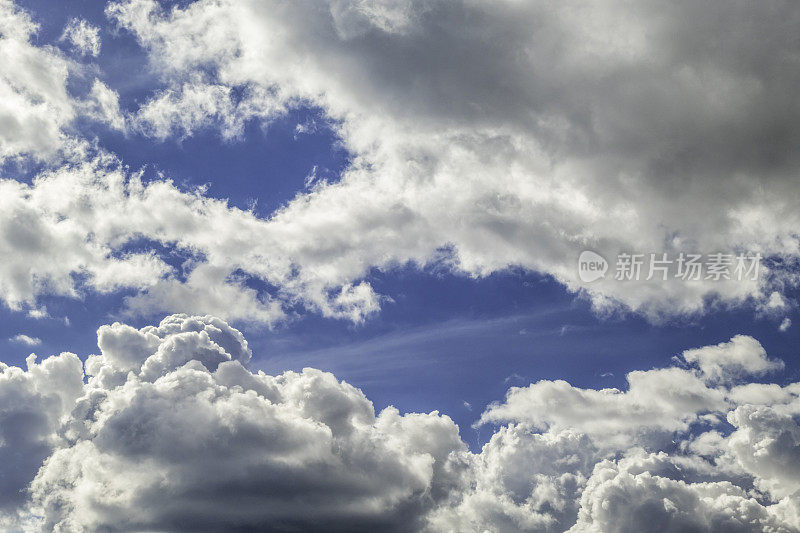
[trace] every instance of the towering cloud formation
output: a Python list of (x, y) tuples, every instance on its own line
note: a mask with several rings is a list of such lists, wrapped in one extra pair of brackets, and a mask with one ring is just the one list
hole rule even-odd
[(274, 377), (246, 370), (250, 352), (240, 332), (212, 317), (172, 316), (157, 326), (137, 330), (119, 323), (99, 328), (98, 337), (101, 353), (86, 360), (88, 383), (70, 418), (59, 430), (60, 442), (31, 485), (34, 502), (43, 509), (45, 529), (71, 531), (110, 529), (212, 531), (261, 528), (315, 528), (341, 531), (413, 528), (430, 508), (452, 491), (465, 467), (465, 448), (451, 419), (434, 413), (401, 415), (391, 407), (376, 416), (371, 404), (360, 391), (314, 369)]
[(23, 506), (26, 499), (26, 489), (45, 459), (49, 456), (56, 441), (56, 432), (62, 422), (72, 410), (76, 401), (83, 393), (83, 374), (81, 361), (75, 354), (66, 353), (46, 359), (37, 365), (35, 356), (30, 356), (27, 361), (27, 371), (0, 363), (0, 481), (0, 526), (10, 529), (17, 519), (17, 510)]
[[(800, 448), (800, 383), (785, 386), (748, 382), (748, 373), (724, 383), (700, 364), (683, 359), (679, 366), (631, 373), (629, 391), (577, 389), (564, 382), (542, 382), (510, 390), (504, 403), (490, 406), (478, 423), (503, 422), (479, 453), (469, 452), (452, 420), (438, 412), (401, 414), (391, 406), (376, 414), (371, 402), (357, 389), (313, 368), (271, 376), (248, 369), (251, 353), (241, 333), (216, 317), (173, 315), (156, 325), (138, 329), (118, 323), (98, 329), (100, 352), (85, 359), (85, 378), (77, 355), (65, 353), (37, 364), (31, 356), (27, 371), (3, 365), (0, 380), (2, 446), (0, 507), (3, 527), (50, 531), (143, 530), (198, 531), (273, 529), (364, 531), (545, 531), (600, 532), (619, 531), (788, 532), (800, 530), (797, 459)], [(729, 343), (686, 352), (711, 354), (717, 369), (762, 368), (768, 359), (755, 339), (739, 336)], [(597, 401), (580, 403), (583, 396)]]

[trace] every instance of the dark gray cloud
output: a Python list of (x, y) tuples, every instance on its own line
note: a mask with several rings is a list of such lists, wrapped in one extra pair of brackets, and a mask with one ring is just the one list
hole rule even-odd
[(0, 363), (0, 526), (4, 513), (12, 515), (28, 500), (27, 488), (44, 460), (52, 453), (55, 442), (55, 433), (62, 417), (69, 414), (75, 401), (83, 392), (83, 375), (82, 364), (75, 354), (65, 353), (36, 363), (34, 356), (29, 357), (27, 371)]

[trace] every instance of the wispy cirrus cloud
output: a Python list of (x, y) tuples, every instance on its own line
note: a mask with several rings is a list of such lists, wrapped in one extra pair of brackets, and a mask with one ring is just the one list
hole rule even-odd
[(100, 29), (93, 25), (82, 19), (73, 18), (64, 29), (60, 40), (69, 42), (75, 52), (81, 55), (89, 55), (96, 58), (99, 55), (101, 47)]

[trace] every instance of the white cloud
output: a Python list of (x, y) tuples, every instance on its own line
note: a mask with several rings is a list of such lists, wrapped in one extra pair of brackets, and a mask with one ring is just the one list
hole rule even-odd
[(63, 353), (36, 364), (34, 355), (27, 359), (27, 371), (0, 363), (0, 477), (3, 481), (0, 485), (0, 525), (5, 526), (4, 519), (13, 518), (26, 499), (26, 487), (36, 474), (44, 459), (49, 456), (56, 441), (55, 433), (63, 417), (69, 414), (75, 401), (83, 392), (83, 375), (81, 362), (75, 354)]
[(327, 530), (404, 529), (419, 521), (425, 510), (446, 495), (457, 480), (465, 448), (452, 421), (436, 413), (401, 415), (391, 407), (376, 415), (371, 404), (360, 391), (317, 369), (271, 377), (244, 369), (251, 355), (242, 334), (216, 318), (171, 316), (157, 326), (137, 330), (119, 323), (99, 329), (98, 336), (102, 353), (87, 360), (88, 385), (63, 430), (61, 445), (48, 459), (32, 483), (33, 510), (44, 514), (44, 530), (144, 529), (149, 530), (219, 530), (235, 528), (290, 527), (304, 529), (321, 526)]
[[(755, 250), (767, 254), (797, 254), (795, 210), (785, 200), (793, 197), (793, 144), (780, 137), (764, 148), (760, 131), (793, 132), (791, 102), (777, 115), (768, 113), (775, 101), (763, 94), (782, 94), (790, 73), (766, 76), (771, 54), (749, 71), (723, 52), (711, 53), (684, 34), (683, 20), (693, 20), (705, 34), (729, 37), (701, 7), (676, 8), (666, 18), (653, 16), (646, 4), (631, 15), (621, 33), (594, 21), (620, 19), (616, 2), (600, 2), (584, 8), (505, 2), (489, 12), (479, 3), (295, 2), (272, 10), (253, 2), (201, 1), (165, 12), (148, 0), (109, 5), (108, 14), (144, 44), (167, 86), (129, 116), (121, 110), (117, 93), (97, 79), (85, 100), (76, 101), (65, 92), (69, 63), (53, 48), (30, 45), (34, 27), (28, 16), (4, 3), (7, 31), (0, 42), (14, 61), (27, 61), (8, 82), (10, 128), (0, 128), (0, 158), (28, 154), (47, 158), (62, 148), (69, 157), (64, 166), (43, 172), (31, 186), (4, 180), (0, 246), (14, 251), (14, 259), (0, 268), (0, 297), (13, 308), (38, 309), (43, 293), (78, 297), (85, 291), (137, 290), (126, 302), (128, 312), (147, 315), (181, 311), (273, 323), (302, 306), (327, 316), (360, 321), (380, 308), (381, 299), (365, 279), (373, 269), (437, 262), (478, 277), (515, 265), (552, 275), (572, 290), (579, 290), (574, 261), (587, 246), (612, 257), (617, 250)], [(354, 158), (339, 182), (318, 181), (266, 220), (159, 181), (139, 188), (117, 161), (65, 133), (77, 112), (119, 130), (162, 138), (188, 136), (198, 128), (218, 126), (225, 138), (236, 139), (249, 119), (268, 120), (297, 105), (317, 105), (329, 116)], [(654, 319), (703, 311), (710, 302), (736, 305), (754, 297), (757, 309), (769, 309), (785, 280), (772, 271), (765, 282), (597, 282), (588, 289), (598, 310), (616, 309), (620, 301)], [(156, 243), (195, 255), (178, 271), (153, 252)], [(761, 41), (744, 32), (736, 43), (759, 55)], [(126, 254), (126, 242), (145, 240), (142, 253)], [(766, 168), (762, 151), (780, 151)], [(701, 64), (693, 55), (697, 48), (710, 56)], [(707, 140), (738, 132), (726, 143)], [(789, 39), (788, 32), (771, 32), (775, 40)], [(728, 16), (748, 18), (742, 6)], [(254, 279), (270, 293), (254, 290)], [(777, 24), (770, 14), (761, 24)], [(47, 73), (45, 84), (33, 71)], [(51, 261), (55, 249), (63, 261)], [(746, 123), (753, 131), (731, 126)], [(141, 212), (145, 203), (154, 216)]]
[[(796, 531), (800, 525), (798, 512), (796, 460), (800, 427), (790, 413), (798, 414), (797, 383), (784, 387), (749, 382), (729, 389), (712, 376), (704, 376), (709, 382), (685, 389), (676, 384), (695, 376), (691, 371), (675, 368), (630, 373), (628, 391), (577, 389), (564, 382), (541, 382), (524, 389), (511, 388), (504, 403), (488, 407), (481, 421), (512, 422), (511, 426), (500, 428), (481, 453), (472, 472), (482, 472), (489, 457), (503, 457), (492, 468), (500, 468), (495, 482), (476, 481), (455, 499), (457, 504), (437, 509), (432, 516), (441, 531), (564, 531), (577, 532), (668, 531)], [(584, 439), (577, 448), (561, 450), (554, 457), (524, 442), (560, 440), (567, 436)], [(534, 467), (519, 456), (522, 449), (542, 462)], [(743, 340), (700, 349), (713, 351)], [(750, 379), (746, 371), (735, 374), (739, 382)], [(544, 434), (530, 434), (530, 423)], [(661, 429), (661, 438), (654, 438), (654, 430)], [(542, 513), (541, 494), (547, 494)], [(524, 480), (522, 491), (514, 480)], [(762, 367), (752, 366), (756, 376)]]
[(792, 495), (800, 489), (800, 428), (794, 418), (765, 406), (742, 405), (728, 415), (728, 421), (738, 429), (730, 436), (729, 445), (732, 453), (745, 470), (755, 477), (757, 486), (768, 491), (777, 498)]
[[(554, 530), (576, 532), (651, 531), (796, 531), (800, 525), (796, 493), (799, 475), (794, 467), (800, 447), (800, 429), (795, 418), (800, 412), (800, 384), (780, 385), (748, 382), (752, 377), (783, 368), (783, 364), (769, 359), (760, 344), (750, 337), (736, 336), (729, 342), (686, 351), (676, 367), (633, 372), (628, 375), (628, 391), (580, 389), (563, 382), (542, 381), (525, 388), (510, 388), (504, 403), (489, 405), (480, 422), (529, 424), (548, 435), (575, 430), (588, 439), (582, 448), (591, 460), (580, 471), (577, 495), (570, 513), (546, 526)], [(509, 520), (520, 512), (512, 507), (500, 514), (487, 505), (479, 489), (470, 489), (463, 498), (465, 509), (455, 508), (455, 517), (472, 516), (470, 531), (482, 531), (491, 520), (501, 521), (497, 531), (546, 530), (543, 526), (511, 526)], [(697, 364), (699, 371), (683, 368), (687, 363)], [(575, 454), (565, 453), (563, 457), (575, 459)]]
[[(0, 297), (14, 309), (38, 308), (41, 294), (75, 297), (87, 290), (110, 292), (125, 288), (139, 291), (125, 299), (128, 313), (151, 315), (155, 313), (183, 311), (198, 313), (213, 312), (226, 318), (271, 323), (284, 319), (288, 309), (299, 304), (328, 316), (360, 321), (379, 309), (379, 299), (366, 282), (351, 283), (357, 272), (342, 273), (337, 267), (334, 248), (323, 254), (297, 239), (297, 229), (258, 218), (253, 213), (229, 207), (225, 201), (208, 198), (199, 190), (183, 192), (165, 179), (144, 183), (138, 174), (131, 175), (116, 158), (101, 152), (92, 157), (39, 174), (30, 185), (11, 180), (0, 181), (0, 251), (6, 259), (0, 266)], [(153, 243), (190, 255), (177, 267), (170, 266), (161, 255), (149, 250)], [(255, 280), (275, 287), (273, 291), (259, 292), (247, 283)], [(144, 251), (131, 252), (129, 243)], [(302, 262), (306, 268), (298, 269), (297, 262)]]
[[(7, 481), (0, 492), (0, 524), (10, 529), (40, 517), (33, 529), (73, 531), (107, 529), (148, 530), (298, 529), (499, 532), (537, 531), (606, 532), (620, 531), (789, 532), (800, 530), (797, 469), (800, 440), (798, 382), (785, 387), (751, 382), (743, 373), (732, 388), (713, 379), (686, 392), (675, 386), (696, 374), (681, 368), (655, 369), (629, 375), (629, 392), (604, 392), (572, 388), (573, 397), (608, 394), (611, 399), (581, 404), (556, 396), (544, 407), (529, 403), (529, 412), (505, 410), (504, 421), (479, 453), (468, 452), (453, 421), (437, 412), (401, 414), (391, 406), (376, 415), (372, 403), (356, 388), (314, 368), (272, 376), (246, 369), (252, 354), (242, 334), (218, 318), (175, 315), (140, 329), (117, 323), (98, 329), (99, 354), (87, 358), (85, 383), (79, 358), (66, 353), (36, 364), (32, 355), (26, 370), (0, 365), (1, 455), (17, 459), (0, 462), (0, 473)], [(610, 438), (608, 429), (589, 422), (593, 417), (626, 434), (626, 439)], [(649, 431), (655, 425), (668, 430), (670, 439), (653, 439)], [(506, 405), (521, 404), (520, 389), (511, 389)], [(667, 411), (663, 394), (673, 394), (674, 411)], [(483, 416), (497, 419), (498, 406), (491, 406)]]
[[(167, 86), (131, 116), (123, 115), (116, 92), (97, 79), (86, 101), (76, 101), (66, 90), (70, 64), (55, 48), (30, 44), (36, 29), (29, 16), (0, 0), (0, 56), (9, 73), (0, 79), (0, 158), (49, 157), (68, 146), (68, 160), (39, 174), (31, 184), (0, 180), (0, 298), (11, 307), (39, 315), (39, 296), (132, 290), (126, 311), (141, 314), (178, 310), (273, 323), (298, 305), (357, 322), (379, 308), (380, 298), (363, 278), (371, 268), (442, 261), (475, 277), (516, 265), (551, 275), (578, 291), (574, 262), (582, 249), (593, 248), (610, 257), (618, 251), (756, 251), (797, 256), (797, 136), (796, 72), (784, 66), (797, 54), (797, 10), (689, 4), (660, 8), (603, 1), (589, 5), (500, 2), (489, 8), (482, 2), (336, 0), (283, 3), (205, 0), (163, 12), (150, 0), (111, 4), (108, 13), (147, 47)], [(452, 420), (437, 412), (401, 414), (391, 406), (378, 414), (362, 392), (317, 369), (272, 376), (246, 369), (251, 353), (241, 333), (214, 317), (174, 315), (155, 327), (105, 326), (98, 331), (100, 353), (85, 360), (67, 352), (21, 369), (0, 364), (0, 527), (42, 515), (44, 529), (216, 530), (262, 528), (467, 531), (795, 531), (799, 529), (800, 384), (776, 385), (752, 381), (782, 367), (750, 336), (687, 351), (675, 367), (629, 372), (627, 390), (579, 388), (560, 380), (510, 388), (505, 401), (488, 406), (479, 423), (501, 425), (480, 453), (468, 453)], [(69, 126), (78, 111), (118, 129), (165, 139), (213, 126), (234, 140), (249, 119), (268, 120), (296, 105), (319, 106), (335, 123), (354, 161), (337, 183), (317, 182), (267, 220), (162, 179), (145, 183), (113, 157), (69, 136)], [(752, 283), (618, 283), (607, 280), (590, 289), (599, 309), (621, 302), (653, 318), (700, 311), (714, 295), (731, 304), (755, 297), (759, 309), (782, 310), (793, 304), (771, 286)], [(192, 256), (177, 267), (152, 251), (154, 243)], [(95, 30), (86, 26), (89, 37), (67, 37), (82, 51), (96, 56)], [(253, 280), (274, 288), (268, 295), (251, 288)]]
[(1, 0), (0, 5), (0, 64), (4, 65), (0, 78), (0, 160), (27, 154), (42, 158), (50, 157), (56, 153), (64, 141), (63, 128), (74, 118), (75, 112), (72, 100), (66, 90), (68, 63), (56, 50), (49, 47), (38, 47), (31, 44), (30, 40), (38, 28), (26, 13), (20, 10), (9, 0)]
[(627, 392), (616, 389), (583, 389), (575, 387), (564, 381), (541, 381), (525, 387), (511, 387), (504, 402), (490, 405), (480, 418), (481, 424), (509, 421), (523, 422), (544, 430), (560, 431), (571, 428), (593, 436), (603, 448), (617, 448), (634, 439), (659, 443), (670, 439), (675, 431), (685, 431), (706, 413), (724, 411), (727, 406), (724, 392), (709, 385), (690, 371), (674, 367), (670, 368), (631, 372), (627, 376), (629, 386)]
[[(80, 117), (107, 122), (112, 128), (123, 129), (117, 94), (100, 81), (95, 81), (88, 95), (76, 94), (70, 82), (85, 75), (87, 70), (70, 60), (56, 47), (40, 43), (41, 39), (37, 36), (38, 26), (27, 12), (21, 9), (11, 0), (0, 0), (0, 63), (3, 67), (0, 77), (0, 163), (10, 160), (27, 160), (32, 159), (50, 164), (77, 160), (85, 156), (86, 141), (79, 138), (73, 126), (75, 119)], [(68, 40), (80, 51), (94, 55), (99, 51), (98, 29), (83, 21), (73, 20), (65, 30), (62, 40)]]
[(797, 525), (786, 522), (781, 515), (781, 510), (760, 503), (743, 489), (728, 482), (705, 482), (691, 483), (650, 472), (647, 455), (617, 461), (606, 461), (597, 465), (581, 497), (577, 524), (569, 529), (569, 533), (611, 533), (633, 531), (644, 533), (698, 531), (713, 533), (770, 531), (789, 533), (796, 530)]
[(727, 342), (701, 348), (684, 351), (682, 357), (687, 363), (696, 363), (703, 374), (708, 378), (713, 380), (730, 381), (745, 375), (758, 375), (785, 368), (783, 361), (769, 359), (764, 349), (757, 340), (749, 336), (737, 335)]
[(28, 318), (38, 319), (42, 319), (49, 318), (50, 316), (45, 306), (36, 308), (30, 309), (27, 314)]
[(454, 493), (450, 502), (434, 510), (429, 518), (432, 530), (475, 532), (491, 531), (502, 532), (534, 531), (539, 532), (562, 532), (574, 521), (578, 508), (578, 499), (585, 486), (593, 466), (601, 457), (589, 439), (580, 433), (569, 431), (538, 434), (524, 426), (512, 425), (498, 430), (478, 455), (474, 456), (465, 486), (470, 489)]
[(112, 128), (123, 132), (127, 131), (128, 126), (126, 122), (126, 118), (121, 111), (119, 103), (119, 95), (98, 79), (94, 79), (87, 101), (87, 114), (96, 120), (107, 124)]
[[(485, 3), (424, 0), (398, 2), (348, 1), (276, 3), (204, 0), (166, 11), (150, 0), (110, 4), (108, 14), (138, 37), (169, 86), (142, 107), (137, 117), (144, 131), (161, 138), (217, 123), (228, 137), (248, 118), (268, 119), (287, 106), (319, 105), (335, 123), (354, 161), (338, 183), (321, 184), (274, 215), (269, 225), (293, 236), (291, 262), (324, 278), (343, 280), (359, 279), (371, 268), (441, 260), (443, 247), (452, 250), (452, 267), (478, 277), (514, 265), (549, 274), (573, 290), (587, 290), (598, 309), (613, 308), (620, 302), (651, 317), (700, 312), (717, 297), (723, 304), (740, 304), (751, 298), (765, 305), (774, 291), (769, 283), (726, 281), (622, 283), (608, 279), (580, 289), (575, 263), (581, 250), (592, 248), (611, 258), (618, 252), (748, 251), (791, 256), (797, 255), (797, 215), (790, 199), (796, 192), (798, 108), (790, 96), (796, 81), (794, 71), (781, 66), (798, 49), (791, 23), (798, 11), (685, 3), (665, 11), (647, 2), (634, 8), (612, 0), (583, 5), (503, 1), (489, 9)], [(232, 93), (255, 91), (267, 96), (243, 112)], [(730, 24), (749, 28), (731, 33)]]
[[(102, 170), (103, 162), (96, 160), (87, 166), (67, 167), (54, 174), (39, 175), (31, 186), (12, 180), (0, 180), (0, 250), (5, 258), (0, 268), (0, 296), (12, 308), (38, 308), (36, 297), (42, 293), (73, 296), (78, 294), (76, 286), (82, 276), (87, 285), (101, 291), (112, 291), (122, 287), (142, 288), (152, 284), (170, 271), (169, 266), (151, 253), (116, 253), (100, 227), (92, 228), (93, 223), (116, 224), (113, 201), (124, 201), (123, 176), (112, 171), (107, 173)], [(106, 201), (102, 212), (91, 211), (91, 206)], [(134, 220), (130, 219), (119, 223), (126, 224)]]
[(17, 334), (9, 339), (10, 341), (22, 344), (29, 346), (36, 346), (42, 343), (41, 339), (34, 337), (29, 336), (25, 334)]
[(183, 137), (191, 135), (196, 130), (213, 125), (220, 125), (223, 137), (229, 140), (242, 136), (246, 120), (257, 118), (272, 118), (282, 112), (281, 108), (271, 100), (275, 99), (267, 91), (249, 90), (237, 100), (232, 94), (231, 88), (227, 86), (206, 84), (199, 80), (193, 83), (184, 83), (180, 88), (168, 90), (150, 100), (140, 108), (135, 118), (136, 127), (144, 134), (163, 140), (172, 135)]
[(61, 39), (70, 43), (74, 51), (82, 55), (89, 55), (96, 58), (100, 54), (101, 45), (100, 32), (99, 28), (82, 19), (73, 18), (64, 29)]

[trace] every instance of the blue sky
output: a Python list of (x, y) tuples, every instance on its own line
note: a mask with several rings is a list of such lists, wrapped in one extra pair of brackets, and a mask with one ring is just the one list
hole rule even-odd
[[(587, 301), (546, 276), (514, 268), (477, 279), (442, 268), (406, 266), (372, 271), (366, 279), (392, 302), (362, 324), (322, 318), (309, 312), (270, 329), (258, 324), (233, 323), (245, 333), (255, 354), (253, 366), (271, 373), (311, 366), (326, 370), (362, 389), (379, 409), (392, 404), (404, 412), (440, 410), (457, 421), (471, 447), (481, 446), (491, 434), (469, 428), (489, 402), (501, 400), (509, 386), (522, 385), (544, 379), (564, 379), (577, 386), (590, 388), (625, 387), (626, 372), (669, 365), (670, 359), (686, 349), (725, 341), (737, 334), (750, 334), (788, 365), (777, 382), (794, 382), (799, 372), (796, 329), (780, 332), (774, 317), (758, 316), (753, 308), (713, 310), (702, 316), (672, 318), (663, 323), (651, 323), (635, 313), (622, 312), (598, 317)], [(101, 145), (119, 156), (132, 169), (144, 169), (146, 179), (162, 174), (183, 189), (207, 185), (209, 195), (246, 210), (253, 204), (258, 215), (265, 218), (305, 189), (305, 178), (315, 170), (318, 177), (334, 182), (351, 158), (319, 108), (299, 107), (267, 124), (250, 121), (242, 138), (224, 141), (214, 128), (204, 128), (185, 138), (154, 139), (136, 134), (123, 134), (91, 121), (76, 125), (83, 135), (96, 137)], [(58, 40), (66, 22), (77, 16), (100, 26), (104, 51), (96, 62), (102, 80), (119, 93), (122, 109), (133, 109), (163, 86), (148, 66), (146, 55), (128, 32), (109, 29), (103, 11), (105, 2), (72, 2), (58, 3), (24, 1), (19, 4), (29, 10), (41, 26), (35, 42), (68, 48)], [(20, 332), (41, 338), (42, 344), (33, 348), (8, 340), (2, 342), (7, 364), (21, 364), (31, 350), (41, 355), (73, 350), (82, 356), (97, 352), (95, 329), (118, 318), (123, 294), (101, 295), (89, 293), (78, 299), (46, 296), (43, 300), (53, 319), (37, 320), (3, 308), (0, 335), (7, 340)], [(124, 320), (139, 327), (157, 321), (157, 315)], [(311, 131), (298, 133), (298, 125), (312, 125)], [(88, 90), (78, 82), (73, 91)]]
[[(139, 0), (89, 1), (0, 0), (0, 288), (0, 531), (231, 531), (235, 530), (489, 532), (800, 531), (800, 305), (800, 188), (800, 106), (797, 101), (800, 8), (786, 4), (663, 3), (436, 0)], [(760, 274), (752, 279), (681, 279), (675, 261), (662, 279), (615, 280), (616, 258), (629, 254), (668, 256), (725, 254), (756, 256)], [(596, 281), (583, 278), (577, 259), (585, 250), (598, 254), (609, 270)]]
[[(770, 381), (785, 383), (797, 381), (800, 374), (796, 349), (798, 338), (792, 328), (781, 333), (772, 319), (754, 319), (753, 310), (721, 311), (699, 319), (654, 325), (636, 316), (598, 318), (587, 303), (542, 277), (518, 272), (501, 274), (478, 280), (439, 273), (403, 269), (375, 275), (376, 283), (396, 301), (383, 309), (380, 315), (361, 325), (309, 316), (271, 330), (258, 326), (240, 325), (254, 353), (253, 367), (271, 374), (311, 366), (324, 369), (362, 389), (379, 409), (391, 404), (406, 412), (439, 410), (453, 418), (462, 429), (464, 439), (473, 447), (480, 447), (492, 433), (470, 428), (488, 403), (501, 400), (510, 386), (520, 386), (543, 379), (564, 379), (577, 386), (589, 388), (626, 387), (625, 376), (628, 371), (668, 366), (672, 357), (687, 349), (726, 341), (736, 334), (748, 334), (760, 340), (769, 353), (786, 361), (786, 369)], [(6, 363), (20, 365), (31, 351), (43, 355), (68, 350), (81, 354), (97, 353), (95, 329), (114, 320), (121, 298), (89, 296), (80, 301), (57, 298), (45, 304), (54, 317), (69, 316), (69, 326), (58, 320), (35, 320), (4, 308), (1, 334), (6, 340), (19, 332), (42, 338), (42, 345), (33, 348), (5, 340)], [(146, 325), (153, 319), (141, 318), (124, 322)]]

